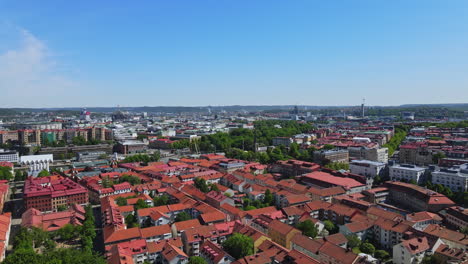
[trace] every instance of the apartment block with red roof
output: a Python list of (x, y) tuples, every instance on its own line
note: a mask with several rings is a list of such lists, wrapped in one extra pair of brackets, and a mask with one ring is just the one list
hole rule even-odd
[(30, 208), (25, 211), (22, 216), (22, 221), (21, 225), (28, 228), (33, 227), (41, 228), (46, 231), (55, 231), (59, 229), (67, 224), (78, 225), (82, 225), (82, 223), (85, 219), (85, 210), (82, 206), (77, 204), (72, 204), (70, 208), (65, 211), (59, 212), (48, 212), (50, 213), (41, 212), (34, 208)]
[(433, 255), (436, 250), (444, 243), (439, 239), (432, 241), (424, 236), (419, 236), (413, 238), (407, 239), (398, 244), (393, 247), (393, 263), (398, 264), (416, 263), (420, 263), (426, 254)]
[(34, 178), (31, 177), (26, 180), (24, 186), (24, 202), (26, 206), (26, 209), (35, 208), (41, 211), (56, 211), (59, 206), (70, 206), (73, 204), (77, 204), (84, 205), (88, 203), (88, 193), (86, 189), (77, 183), (68, 178), (65, 178), (61, 176), (50, 176), (46, 177)]
[(317, 188), (328, 188), (332, 187), (339, 186), (344, 188), (348, 194), (351, 193), (359, 193), (369, 188), (365, 183), (362, 183), (352, 178), (335, 176), (330, 173), (322, 171), (317, 171), (307, 174), (303, 175), (301, 178), (301, 182), (309, 186)]
[(208, 240), (201, 244), (200, 256), (203, 257), (208, 264), (228, 264), (234, 261), (235, 259), (226, 252), (219, 246), (215, 244)]
[(291, 241), (295, 234), (301, 234), (301, 231), (293, 227), (278, 220), (272, 220), (268, 225), (268, 236), (275, 242), (289, 249), (291, 248)]
[(407, 183), (399, 182), (386, 182), (385, 185), (389, 190), (389, 197), (392, 202), (414, 211), (427, 211), (436, 213), (443, 209), (454, 206), (456, 204), (447, 197), (447, 196), (419, 186)]

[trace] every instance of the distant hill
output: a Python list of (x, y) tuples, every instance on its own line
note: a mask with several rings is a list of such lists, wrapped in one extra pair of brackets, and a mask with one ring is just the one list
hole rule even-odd
[[(278, 111), (282, 110), (287, 111), (293, 109), (296, 105), (232, 105), (228, 106), (196, 106), (192, 107), (184, 106), (150, 106), (128, 107), (87, 107), (86, 109), (91, 112), (100, 113), (111, 113), (119, 110), (133, 112), (166, 113), (197, 112), (207, 112), (209, 107), (216, 112), (221, 111), (236, 112), (245, 111), (249, 112), (262, 111)], [(420, 109), (444, 109), (454, 111), (468, 111), (468, 103), (464, 104), (408, 104), (397, 106), (366, 106), (366, 108), (399, 111), (410, 111)], [(23, 112), (74, 112), (80, 111), (84, 108), (78, 107), (69, 107), (65, 108), (0, 108), (0, 116), (3, 116), (19, 114)], [(359, 106), (324, 106), (302, 105), (298, 105), (299, 110), (304, 111), (310, 111), (314, 112), (318, 111), (329, 110), (335, 111), (343, 109), (357, 108)]]

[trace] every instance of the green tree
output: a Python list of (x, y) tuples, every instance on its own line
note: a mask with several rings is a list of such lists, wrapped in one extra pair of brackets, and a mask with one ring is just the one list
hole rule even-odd
[(446, 155), (442, 152), (437, 152), (436, 154), (432, 155), (433, 163), (438, 164), (440, 159), (442, 159), (446, 157)]
[(207, 264), (206, 260), (204, 258), (197, 256), (191, 256), (189, 259), (188, 264)]
[(13, 175), (11, 171), (11, 168), (9, 167), (4, 166), (0, 166), (0, 180), (9, 180), (13, 179)]
[(348, 243), (348, 247), (352, 248), (359, 247), (361, 245), (361, 241), (355, 234), (351, 234), (353, 235), (347, 236)]
[(143, 209), (145, 208), (149, 208), (150, 206), (142, 199), (138, 199), (136, 204), (135, 205), (135, 210)]
[(75, 145), (82, 146), (80, 145), (85, 145), (87, 144), (87, 140), (82, 136), (79, 136), (72, 138), (72, 143)]
[(298, 158), (300, 156), (299, 147), (297, 143), (292, 143), (291, 145), (290, 143), (289, 150), (289, 156), (290, 156), (294, 158)]
[(210, 191), (215, 191), (219, 192), (219, 189), (217, 185), (215, 184), (211, 184), (210, 187)]
[(460, 234), (461, 232), (464, 236), (465, 239), (468, 235), (468, 227), (464, 226), (466, 227), (464, 227), (460, 229)]
[(57, 231), (57, 235), (63, 240), (67, 240), (65, 241), (71, 240), (77, 237), (78, 233), (75, 231), (77, 230), (74, 226), (70, 224), (66, 224), (61, 228), (58, 230)]
[(316, 237), (318, 233), (318, 229), (314, 223), (310, 220), (306, 220), (302, 222), (298, 224), (297, 223), (297, 228), (302, 231), (303, 235), (314, 238)]
[(25, 179), (23, 172), (22, 172), (18, 170), (16, 170), (15, 175), (15, 176), (14, 180), (17, 181), (24, 181)]
[(375, 251), (375, 247), (371, 243), (365, 242), (366, 243), (362, 243), (359, 248), (361, 251), (362, 252), (368, 254), (373, 255)]
[(117, 197), (115, 200), (116, 204), (119, 206), (123, 206), (127, 205), (127, 199), (124, 197)]
[(334, 170), (349, 170), (349, 164), (347, 163), (337, 162), (333, 162), (325, 165), (325, 167)]
[(155, 206), (159, 206), (166, 205), (169, 203), (169, 196), (165, 194), (158, 197), (155, 197), (153, 200)]
[(254, 210), (258, 208), (252, 205), (247, 205), (249, 206), (245, 206), (244, 209), (245, 211)]
[(323, 147), (324, 150), (331, 150), (335, 148), (336, 147), (330, 144), (325, 144)]
[(57, 211), (60, 212), (67, 210), (69, 208), (65, 205), (58, 205), (57, 207)]
[(47, 170), (43, 169), (45, 170), (40, 171), (37, 177), (45, 177), (50, 176), (50, 174)]
[(239, 233), (235, 233), (225, 241), (222, 244), (223, 248), (232, 256), (236, 259), (239, 259), (246, 256), (251, 255), (254, 253), (254, 246), (253, 239), (250, 237)]
[(375, 257), (379, 259), (384, 261), (390, 259), (390, 255), (387, 251), (383, 250), (376, 250), (374, 254)]
[(138, 227), (138, 223), (136, 217), (132, 214), (130, 214), (125, 217), (125, 222), (127, 226), (127, 228), (129, 228)]
[(446, 263), (445, 259), (442, 258), (437, 255), (429, 255), (431, 256), (426, 255), (422, 260), (420, 263), (423, 264), (444, 264)]
[(263, 198), (263, 203), (270, 206), (273, 205), (274, 205), (274, 197), (270, 190), (268, 188), (265, 192), (264, 199)]
[(132, 175), (128, 175), (124, 174), (119, 178), (119, 183), (126, 182), (130, 183), (132, 186), (136, 185), (141, 184), (141, 179), (139, 177)]
[(192, 218), (189, 214), (185, 212), (182, 212), (178, 214), (177, 215), (175, 219), (175, 222), (179, 222), (184, 221), (191, 220)]
[(198, 177), (199, 178), (195, 178), (194, 183), (195, 183), (195, 187), (199, 189), (201, 191), (205, 193), (209, 192), (209, 188), (207, 184), (206, 185), (206, 181), (202, 178)]
[(325, 228), (329, 233), (330, 234), (334, 234), (338, 232), (338, 228), (337, 227), (334, 223), (329, 220), (325, 220), (324, 222), (324, 226)]

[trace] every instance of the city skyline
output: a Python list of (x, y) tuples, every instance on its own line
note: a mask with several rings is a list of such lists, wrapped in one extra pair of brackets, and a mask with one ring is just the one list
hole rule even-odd
[(90, 2), (70, 3), (25, 1), (27, 2), (0, 2), (0, 87), (4, 100), (2, 107), (113, 107), (117, 105), (136, 106), (277, 105), (357, 106), (364, 96), (369, 105), (394, 106), (405, 104), (433, 104), (466, 103), (468, 78), (464, 72), (468, 59), (466, 30), (468, 3), (461, 1), (442, 2), (436, 1), (397, 1), (382, 3), (371, 1), (343, 3), (298, 1), (294, 3), (205, 1), (195, 3), (143, 2), (138, 5), (113, 5), (109, 2), (94, 3)]

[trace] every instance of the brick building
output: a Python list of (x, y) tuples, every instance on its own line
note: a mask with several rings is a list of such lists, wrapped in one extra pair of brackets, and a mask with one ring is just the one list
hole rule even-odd
[(78, 204), (83, 205), (88, 203), (88, 192), (85, 188), (70, 179), (54, 175), (52, 176), (37, 178), (29, 178), (25, 181), (24, 188), (24, 198), (26, 209), (35, 208), (41, 211), (56, 211), (59, 206), (69, 206), (73, 204)]

